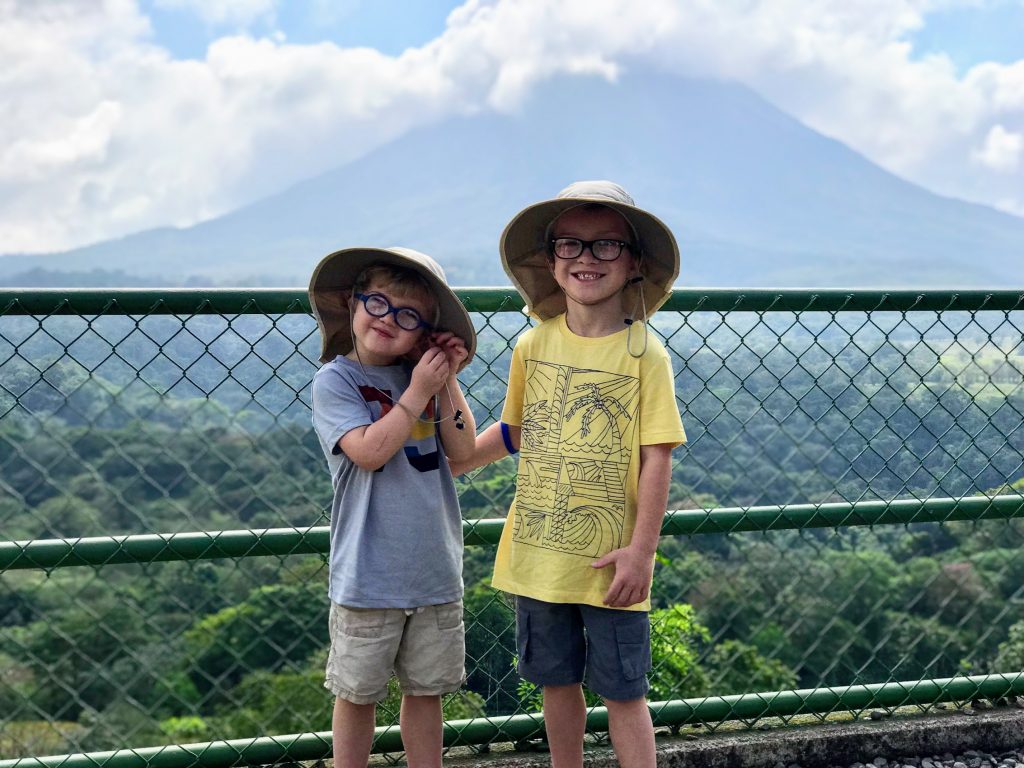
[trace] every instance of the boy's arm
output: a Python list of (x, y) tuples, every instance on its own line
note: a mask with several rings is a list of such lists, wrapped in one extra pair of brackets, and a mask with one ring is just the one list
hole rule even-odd
[(648, 596), (653, 576), (654, 558), (660, 537), (661, 528), (667, 506), (669, 485), (671, 477), (671, 444), (641, 445), (640, 452), (640, 467), (637, 495), (637, 519), (630, 543), (625, 547), (614, 550), (592, 563), (593, 568), (601, 568), (612, 564), (616, 572), (604, 599), (604, 603), (611, 607), (622, 608), (644, 601)]
[(368, 426), (354, 428), (341, 437), (337, 445), (359, 468), (374, 471), (384, 465), (406, 442), (418, 417), (426, 408), (428, 401), (440, 388), (447, 376), (449, 368), (444, 353), (440, 349), (432, 348), (425, 353), (415, 367), (408, 387), (387, 414)]
[[(452, 473), (456, 476), (498, 460), (520, 450), (521, 427), (506, 423), (506, 433), (513, 450), (509, 450), (501, 429), (501, 422), (496, 422), (488, 427), (476, 437), (475, 449), (469, 458), (451, 464)], [(510, 364), (508, 382), (502, 414), (504, 418), (522, 422), (522, 395), (525, 377), (521, 339), (514, 347)]]
[[(475, 447), (471, 455), (464, 459), (459, 461), (450, 462), (451, 470), (454, 476), (458, 476), (474, 469), (496, 461), (510, 454), (502, 436), (500, 421), (492, 424), (476, 436)], [(518, 451), (520, 444), (521, 430), (518, 426), (507, 425), (509, 438), (514, 448)]]

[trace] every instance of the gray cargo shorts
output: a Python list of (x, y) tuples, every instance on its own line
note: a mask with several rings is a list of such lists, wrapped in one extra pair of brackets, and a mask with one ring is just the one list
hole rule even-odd
[(338, 697), (356, 704), (374, 703), (387, 697), (387, 683), (393, 672), (397, 677), (403, 694), (417, 696), (443, 695), (459, 689), (465, 678), (465, 637), (463, 621), (463, 605), (460, 601), (411, 609), (352, 608), (332, 603), (329, 622), (331, 644), (326, 669), (325, 687)]

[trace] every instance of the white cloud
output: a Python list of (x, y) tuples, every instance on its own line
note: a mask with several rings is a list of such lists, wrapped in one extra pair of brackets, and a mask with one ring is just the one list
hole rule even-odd
[(997, 172), (1008, 173), (1015, 171), (1021, 165), (1021, 158), (1024, 153), (1024, 134), (1009, 132), (1001, 125), (995, 125), (985, 137), (984, 146), (973, 155), (980, 163)]
[[(214, 41), (203, 60), (178, 61), (154, 44), (148, 21), (132, 0), (81, 3), (74, 0), (0, 0), (0, 112), (0, 253), (61, 249), (158, 225), (185, 225), (222, 213), (353, 158), (415, 126), (455, 113), (485, 109), (513, 110), (537, 83), (558, 73), (597, 73), (612, 80), (624, 69), (650, 68), (691, 76), (709, 76), (741, 80), (812, 127), (846, 143), (891, 170), (938, 192), (996, 205), (1007, 211), (1024, 211), (1024, 173), (1019, 142), (1024, 129), (1024, 62), (980, 64), (960, 75), (945, 56), (915, 60), (906, 38), (926, 21), (929, 10), (954, 6), (957, 0), (739, 0), (727, 3), (691, 0), (470, 0), (451, 14), (443, 36), (394, 58), (369, 49), (343, 49), (333, 44), (290, 45), (281, 34), (258, 40), (240, 33)], [(274, 19), (273, 0), (158, 0), (200, 13), (210, 23), (244, 25)]]
[(295, 46), (240, 36), (221, 38), (209, 47), (206, 61), (175, 61), (149, 42), (149, 28), (132, 3), (83, 4), (72, 1), (50, 5), (51, 13), (38, 12), (35, 3), (0, 2), (0, 59), (14, 64), (0, 75), (0, 221), (0, 253), (58, 250), (159, 225), (187, 225), (219, 214), (346, 161), (432, 117), (452, 99), (446, 93), (451, 85), (414, 50), (397, 60), (368, 49), (343, 50), (333, 45)]

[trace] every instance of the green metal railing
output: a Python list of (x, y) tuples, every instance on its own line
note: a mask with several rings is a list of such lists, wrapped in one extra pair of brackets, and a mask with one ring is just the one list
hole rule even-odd
[[(740, 718), (755, 721), (761, 718), (903, 706), (982, 699), (998, 699), (1024, 692), (1024, 674), (1003, 676), (965, 677), (930, 681), (777, 692), (770, 695), (754, 694), (707, 699), (651, 703), (650, 708), (655, 726), (675, 726)], [(320, 760), (331, 756), (329, 731), (206, 743), (118, 750), (107, 752), (0, 761), (1, 768), (143, 768), (184, 768), (199, 765), (209, 768)], [(446, 722), (442, 739), (445, 747), (523, 741), (543, 734), (543, 719), (538, 715), (517, 715)], [(403, 745), (397, 727), (378, 727), (374, 747), (380, 752), (402, 752)], [(607, 710), (594, 706), (587, 715), (588, 731), (608, 731)]]
[[(329, 754), (329, 696), (321, 687), (326, 622), (325, 561), (330, 484), (309, 422), (308, 385), (316, 366), (316, 330), (300, 290), (0, 291), (0, 692), (0, 768), (67, 765), (219, 766), (318, 759)], [(1002, 291), (690, 291), (676, 291), (651, 324), (672, 357), (689, 444), (678, 450), (654, 589), (652, 711), (657, 723), (673, 726), (793, 716), (1024, 695), (1024, 570), (1019, 557), (1024, 511), (1024, 293)], [(537, 695), (514, 674), (514, 624), (508, 602), (485, 586), (492, 554), (514, 486), (515, 463), (509, 458), (460, 481), (466, 551), (467, 686), (446, 702), (445, 743), (477, 745), (534, 738), (543, 732)], [(479, 356), (460, 376), (479, 424), (498, 416), (510, 346), (528, 323), (519, 297), (508, 289), (456, 289), (478, 326)], [(377, 752), (401, 750), (393, 695), (379, 710)], [(595, 705), (587, 721), (595, 739), (607, 728), (605, 712)]]
[[(0, 542), (0, 570), (45, 569), (75, 566), (104, 566), (129, 563), (144, 563), (267, 556), (285, 556), (317, 553), (325, 555), (329, 552), (329, 525), (301, 529), (295, 528), (159, 534)], [(901, 525), (1024, 518), (1024, 497), (1017, 495), (917, 501), (865, 502), (701, 510), (668, 510), (662, 528), (662, 536), (806, 529), (851, 526)], [(466, 545), (498, 545), (504, 519), (486, 519), (463, 522), (463, 535)]]

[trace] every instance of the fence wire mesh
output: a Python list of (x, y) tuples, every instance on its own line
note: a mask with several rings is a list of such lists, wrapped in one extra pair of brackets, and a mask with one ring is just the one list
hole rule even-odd
[[(114, 557), (77, 567), (11, 565), (38, 540), (325, 526), (332, 488), (310, 423), (309, 388), (318, 355), (316, 327), (299, 292), (115, 292), (77, 297), (42, 291), (0, 295), (0, 530), (8, 548), (0, 565), (0, 759), (329, 730), (332, 701), (322, 686), (327, 620), (325, 553), (305, 546), (268, 555), (253, 543), (252, 556), (156, 558), (125, 565)], [(1024, 484), (1024, 298), (1006, 293), (978, 295), (789, 292), (757, 295), (723, 292), (678, 292), (650, 326), (671, 353), (688, 444), (675, 452), (669, 510), (777, 508), (781, 519), (793, 505), (849, 504), (843, 523), (825, 527), (733, 525), (715, 533), (664, 536), (654, 580), (652, 701), (711, 700), (737, 694), (894, 683), (1024, 671), (1024, 526), (1016, 513), (988, 519), (872, 525), (855, 511), (865, 502), (1021, 495)], [(540, 697), (514, 673), (514, 620), (508, 599), (487, 587), (494, 547), (474, 544), (465, 553), (468, 680), (444, 705), (448, 721), (537, 712)], [(511, 291), (461, 290), (479, 333), (479, 353), (460, 378), (481, 426), (499, 415), (511, 346), (529, 323)], [(458, 481), (465, 520), (504, 517), (514, 491), (516, 464), (510, 457)], [(378, 711), (378, 725), (397, 723), (397, 692)], [(711, 728), (739, 714), (727, 710), (706, 722)], [(217, 549), (218, 533), (198, 549)]]

